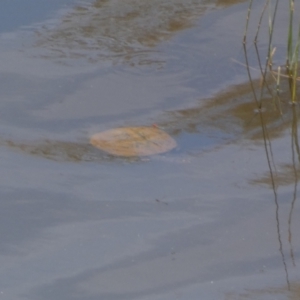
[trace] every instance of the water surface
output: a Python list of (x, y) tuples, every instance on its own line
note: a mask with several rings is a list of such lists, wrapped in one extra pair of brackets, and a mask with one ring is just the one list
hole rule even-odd
[[(4, 1), (0, 16), (0, 154), (1, 158), (0, 247), (0, 291), (2, 299), (142, 299), (146, 300), (191, 299), (275, 299), (296, 299), (299, 294), (299, 209), (297, 191), (297, 169), (291, 145), (294, 112), (289, 104), (287, 82), (282, 85), (282, 116), (275, 110), (269, 96), (264, 117), (272, 144), (272, 149), (276, 165), (278, 189), (274, 192), (268, 167), (261, 126), (244, 65), (242, 38), (248, 4), (244, 1), (108, 1), (31, 1)], [(92, 147), (88, 138), (97, 131), (124, 126), (150, 126), (154, 124), (167, 132), (178, 142), (178, 147), (170, 152), (152, 157), (128, 159), (112, 156)], [(284, 33), (276, 36), (277, 54), (275, 64), (284, 62)], [(285, 24), (288, 16), (282, 6), (277, 24)], [(255, 3), (253, 13), (255, 23), (261, 10), (259, 3)], [(255, 86), (259, 89), (259, 71), (256, 71)], [(253, 67), (258, 67), (254, 55), (249, 59)], [(260, 38), (261, 49), (266, 49), (266, 42)], [(250, 39), (248, 48), (253, 50)]]

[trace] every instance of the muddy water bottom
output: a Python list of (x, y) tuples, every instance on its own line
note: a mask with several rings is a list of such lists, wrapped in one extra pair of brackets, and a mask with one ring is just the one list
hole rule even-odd
[[(47, 15), (35, 13), (20, 26), (7, 21), (0, 38), (0, 99), (0, 171), (1, 184), (0, 195), (0, 265), (0, 294), (3, 299), (161, 299), (289, 299), (299, 296), (299, 200), (294, 196), (296, 186), (291, 147), (291, 127), (293, 112), (288, 104), (282, 106), (284, 118), (280, 119), (270, 104), (265, 114), (278, 173), (278, 189), (275, 195), (272, 189), (260, 123), (248, 82), (244, 67), (233, 63), (230, 58), (241, 59), (240, 27), (244, 22), (247, 5), (240, 3), (193, 1), (154, 1), (152, 6), (142, 1), (88, 1), (82, 2), (64, 1), (47, 8)], [(89, 145), (89, 137), (96, 132), (118, 127), (154, 125), (167, 132), (176, 140), (178, 147), (169, 153), (144, 158), (126, 159), (105, 154)], [(282, 92), (283, 99), (287, 98), (287, 92)], [(262, 9), (255, 5), (255, 13)], [(41, 7), (46, 11), (46, 1)], [(284, 14), (278, 20), (284, 22)]]

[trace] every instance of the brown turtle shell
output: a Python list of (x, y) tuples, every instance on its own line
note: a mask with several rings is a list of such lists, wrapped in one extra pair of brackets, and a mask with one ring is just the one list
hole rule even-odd
[(158, 128), (154, 127), (127, 127), (123, 128), (117, 128), (105, 131), (92, 135), (89, 142), (94, 146), (110, 154), (117, 156), (131, 157), (136, 156), (148, 156), (169, 151), (177, 146), (176, 141), (166, 133)]

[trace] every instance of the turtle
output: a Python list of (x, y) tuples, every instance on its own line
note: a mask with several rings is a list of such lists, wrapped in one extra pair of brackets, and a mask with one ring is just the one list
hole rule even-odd
[(93, 134), (90, 138), (90, 143), (94, 146), (112, 155), (117, 156), (128, 157), (147, 156), (166, 152), (174, 149), (177, 145), (176, 141), (168, 134), (155, 126), (142, 126), (140, 127), (124, 127), (116, 128)]

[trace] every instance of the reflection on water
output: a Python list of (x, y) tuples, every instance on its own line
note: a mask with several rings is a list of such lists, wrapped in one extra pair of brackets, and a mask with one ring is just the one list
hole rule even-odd
[[(275, 209), (274, 214), (276, 225), (279, 250), (286, 279), (286, 287), (282, 289), (278, 289), (259, 291), (259, 295), (270, 294), (284, 294), (290, 299), (299, 299), (299, 284), (291, 284), (290, 279), (290, 270), (289, 265), (296, 268), (294, 245), (294, 239), (292, 227), (293, 216), (295, 209), (295, 205), (298, 199), (298, 188), (300, 156), (300, 149), (298, 135), (298, 128), (299, 108), (295, 100), (299, 92), (298, 82), (285, 74), (292, 74), (288, 70), (290, 56), (287, 58), (286, 67), (278, 67), (278, 72), (274, 72), (273, 57), (277, 46), (273, 47), (273, 35), (279, 35), (275, 30), (268, 34), (267, 38), (269, 45), (268, 53), (270, 53), (273, 48), (273, 53), (265, 58), (265, 54), (257, 42), (257, 36), (261, 34), (260, 29), (257, 29), (254, 45), (254, 50), (256, 59), (261, 71), (261, 86), (257, 89), (254, 88), (252, 77), (252, 71), (249, 59), (251, 51), (248, 49), (247, 40), (250, 35), (248, 28), (248, 22), (250, 18), (251, 3), (248, 12), (247, 23), (243, 46), (244, 46), (244, 53), (249, 82), (252, 86), (253, 101), (258, 111), (258, 122), (261, 128), (261, 133), (269, 172), (251, 181), (254, 184), (268, 184), (273, 191)], [(266, 18), (270, 23), (275, 24), (277, 19), (277, 8), (278, 0), (274, 8), (270, 8), (268, 0), (264, 6), (269, 8), (270, 15)], [(271, 121), (270, 112), (272, 112), (270, 104), (274, 105), (272, 110), (278, 112), (277, 121)], [(274, 137), (277, 137), (281, 146), (274, 149)], [(292, 28), (293, 24), (291, 14), (290, 19), (285, 26)], [(289, 185), (288, 191), (282, 192), (282, 185)], [(263, 12), (258, 26), (259, 28), (264, 18)], [(281, 163), (278, 167), (278, 153), (280, 156)], [(252, 299), (252, 293), (248, 293), (247, 298)], [(293, 17), (294, 8), (290, 8), (285, 11), (290, 9)], [(266, 103), (265, 99), (265, 93), (269, 99)], [(293, 39), (292, 29), (289, 38)], [(264, 79), (268, 77), (269, 81)]]
[[(276, 181), (278, 186), (287, 186), (293, 184), (295, 180), (295, 177), (300, 178), (300, 171), (298, 167), (295, 171), (295, 166), (291, 163), (282, 163), (284, 164), (279, 164), (276, 171)], [(267, 185), (271, 187), (272, 185), (269, 172), (267, 172), (256, 178), (253, 178), (250, 182), (254, 184), (260, 184)], [(296, 170), (296, 175), (295, 173)]]

